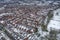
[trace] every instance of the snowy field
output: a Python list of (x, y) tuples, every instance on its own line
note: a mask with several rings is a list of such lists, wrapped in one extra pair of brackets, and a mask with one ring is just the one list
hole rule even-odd
[(54, 30), (53, 29), (59, 30), (60, 28), (60, 9), (58, 9), (53, 12), (54, 14), (53, 18), (51, 19), (47, 27), (47, 28), (50, 32), (50, 29)]

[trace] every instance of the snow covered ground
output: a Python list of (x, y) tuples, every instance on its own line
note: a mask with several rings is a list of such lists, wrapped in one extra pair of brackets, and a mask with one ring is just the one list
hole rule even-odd
[[(49, 37), (51, 39), (51, 37), (50, 37), (52, 35), (54, 40), (55, 40), (55, 36), (53, 36), (55, 34), (57, 35), (56, 38), (57, 40), (60, 40), (60, 33), (59, 34), (57, 32), (53, 34), (54, 33), (50, 34), (52, 28), (52, 30), (55, 30), (56, 31), (56, 30), (60, 30), (60, 9), (58, 9), (53, 11), (53, 17), (51, 19), (47, 27), (47, 29), (48, 31), (42, 31), (42, 29), (41, 28), (38, 28), (38, 32), (41, 35), (38, 37), (38, 40), (49, 40), (48, 38), (46, 38), (46, 36)], [(43, 38), (40, 37), (43, 37)], [(54, 31), (53, 31), (54, 32)], [(43, 39), (44, 38), (44, 39)]]
[(60, 30), (60, 9), (58, 9), (53, 12), (54, 14), (53, 18), (51, 19), (47, 27), (48, 31), (50, 31), (50, 29), (55, 30), (53, 29)]

